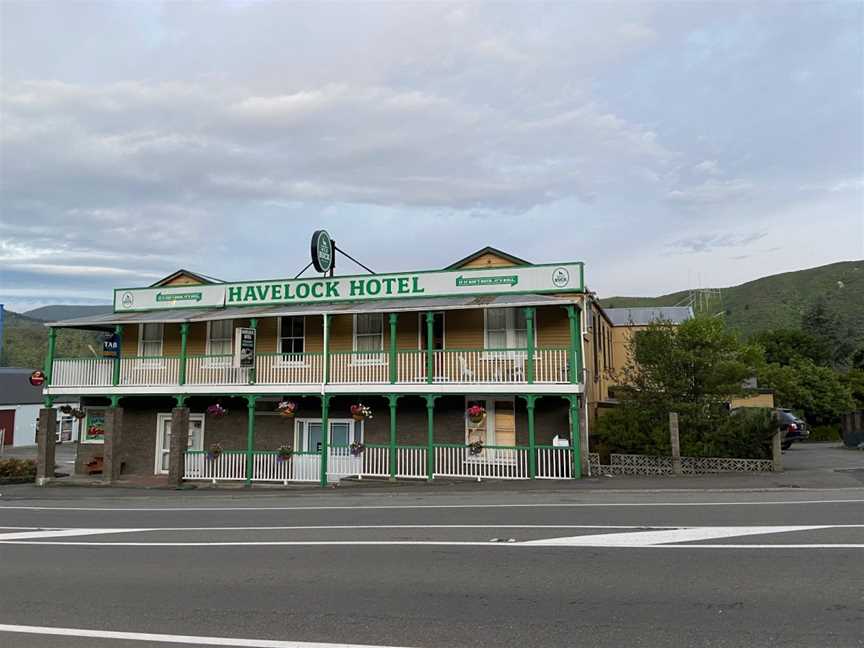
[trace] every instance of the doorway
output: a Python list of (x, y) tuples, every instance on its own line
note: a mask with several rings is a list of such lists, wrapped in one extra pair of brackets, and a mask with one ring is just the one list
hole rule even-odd
[[(170, 442), (171, 434), (171, 414), (159, 414), (157, 418), (157, 440), (155, 474), (167, 474), (169, 470)], [(203, 451), (204, 418), (204, 414), (189, 414), (189, 433), (187, 445), (187, 450)]]
[[(356, 422), (352, 419), (329, 419), (328, 454), (328, 475), (340, 477), (359, 473), (362, 469), (362, 457), (350, 455), (350, 445), (354, 443), (362, 443), (363, 435), (363, 424)], [(297, 419), (295, 429), (295, 447), (299, 452), (310, 453), (320, 453), (322, 441), (322, 428), (321, 419)], [(313, 463), (318, 463), (318, 456), (312, 455), (300, 455), (294, 457), (294, 461)]]
[(0, 445), (7, 447), (11, 447), (14, 443), (14, 432), (15, 410), (0, 410)]

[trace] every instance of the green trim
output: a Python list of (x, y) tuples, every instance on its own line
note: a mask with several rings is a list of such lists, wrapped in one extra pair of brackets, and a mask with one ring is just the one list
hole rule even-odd
[(251, 487), (254, 468), (254, 448), (255, 426), (255, 404), (259, 396), (255, 395), (250, 395), (245, 397), (247, 401), (247, 438), (246, 461), (246, 485)]
[(45, 381), (46, 386), (50, 386), (51, 384), (53, 372), (53, 365), (56, 348), (56, 338), (57, 332), (54, 327), (50, 327), (48, 335), (48, 347), (44, 365)]
[(387, 397), (389, 404), (390, 414), (389, 465), (390, 479), (395, 481), (397, 470), (397, 429), (396, 412), (399, 395), (395, 394), (388, 394)]
[(190, 397), (186, 394), (180, 394), (173, 396), (176, 402), (176, 406), (179, 408), (185, 407), (186, 400)]
[[(330, 336), (329, 325), (331, 316), (328, 314), (323, 314), (323, 347), (322, 351), (323, 355), (323, 375), (322, 384), (328, 384), (330, 372), (330, 356), (329, 358)], [(324, 483), (321, 485), (326, 485), (326, 473), (323, 479)]]
[[(527, 266), (504, 266), (493, 269), (503, 271), (536, 268), (576, 265), (580, 266), (580, 277), (579, 286), (523, 291), (491, 292), (487, 291), (450, 293), (433, 295), (433, 298), (484, 296), (495, 294), (517, 295), (522, 294), (561, 294), (585, 292), (584, 271), (584, 261), (563, 261), (558, 263), (534, 264)], [(250, 303), (234, 303), (212, 308), (260, 307), (266, 305), (280, 305), (288, 303), (293, 305), (308, 304), (339, 303), (357, 301), (357, 298), (345, 298), (308, 301), (274, 301)], [(374, 275), (378, 279), (393, 277), (404, 277), (408, 275), (439, 274), (448, 273), (452, 274), (476, 272), (489, 272), (491, 268), (461, 268), (452, 270), (431, 270), (407, 271)], [(201, 306), (182, 306), (169, 309), (128, 309), (116, 310), (116, 292), (155, 289), (151, 287), (126, 287), (113, 289), (112, 307), (115, 313), (143, 312), (164, 310), (173, 312), (184, 309), (201, 309)], [(269, 283), (283, 283), (296, 281), (293, 279), (273, 278), (213, 285), (224, 287), (227, 291), (230, 287)], [(417, 295), (401, 296), (387, 295), (377, 299), (365, 299), (361, 301), (382, 301), (394, 299), (407, 299), (430, 298), (429, 295)], [(366, 273), (355, 275), (342, 275), (331, 278), (335, 280), (350, 280), (356, 278), (370, 278)], [(308, 279), (305, 281), (322, 281), (319, 279)]]
[(320, 485), (325, 488), (328, 484), (327, 476), (328, 466), (329, 423), (329, 413), (330, 395), (321, 395), (321, 424), (322, 432), (321, 455), (320, 465), (321, 469), (320, 480)]
[(184, 385), (186, 381), (187, 361), (189, 323), (185, 322), (180, 324), (181, 339), (181, 343), (179, 367), (179, 373), (178, 382), (180, 386)]
[(397, 350), (397, 331), (398, 313), (390, 313), (389, 316), (389, 376), (389, 382), (394, 385), (398, 380)]
[(45, 396), (43, 399), (43, 404), (45, 408), (52, 408), (55, 398), (52, 396)]
[(529, 475), (530, 479), (535, 479), (537, 474), (536, 455), (535, 415), (535, 410), (536, 400), (541, 397), (537, 395), (521, 395), (526, 402), (528, 425), (529, 449)]
[(565, 307), (568, 315), (569, 333), (569, 348), (568, 352), (570, 363), (573, 368), (569, 373), (569, 383), (574, 384), (581, 383), (583, 366), (581, 339), (581, 310), (576, 308), (572, 304)]
[(573, 449), (572, 458), (573, 462), (572, 469), (572, 474), (574, 479), (581, 479), (581, 442), (580, 419), (579, 396), (575, 394), (567, 396), (570, 403), (571, 443)]
[[(483, 448), (486, 449), (513, 450), (528, 450), (529, 446), (522, 446), (518, 445), (514, 446), (490, 445), (485, 445), (484, 443)], [(442, 443), (438, 444), (434, 444), (434, 448), (454, 448), (469, 449), (469, 444), (451, 444)]]
[(431, 481), (434, 477), (434, 468), (435, 464), (434, 451), (434, 404), (436, 399), (440, 397), (438, 394), (428, 394), (424, 396), (426, 401), (427, 413), (427, 479)]
[(109, 398), (110, 403), (110, 407), (115, 408), (119, 407), (119, 402), (122, 397), (121, 395), (110, 395)]
[(120, 341), (119, 348), (120, 352), (114, 359), (113, 364), (112, 385), (117, 387), (120, 383), (121, 371), (121, 355), (123, 346), (122, 341), (123, 329), (122, 325), (115, 325), (115, 335), (117, 335)]
[(534, 380), (535, 346), (535, 315), (536, 311), (534, 307), (526, 307), (524, 310), (526, 321), (526, 344), (527, 348), (526, 369), (526, 379), (528, 384), (533, 384)]
[(434, 380), (434, 350), (433, 346), (434, 328), (434, 311), (427, 311), (425, 316), (427, 337), (426, 352), (426, 381), (428, 384), (432, 384)]

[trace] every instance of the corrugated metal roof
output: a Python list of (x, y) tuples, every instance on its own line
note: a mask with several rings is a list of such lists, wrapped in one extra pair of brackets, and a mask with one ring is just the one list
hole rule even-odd
[(48, 325), (56, 327), (109, 328), (117, 324), (126, 324), (156, 322), (174, 323), (229, 319), (261, 318), (294, 315), (346, 314), (376, 312), (417, 312), (433, 310), (452, 310), (517, 306), (532, 306), (559, 305), (579, 303), (580, 299), (533, 294), (518, 295), (478, 296), (403, 299), (399, 300), (378, 300), (370, 301), (247, 307), (150, 311), (131, 313), (114, 313), (54, 322)]
[[(29, 379), (34, 370), (30, 368), (0, 367), (0, 406), (23, 405), (39, 404), (43, 402), (42, 387), (35, 387), (30, 384)], [(67, 397), (65, 398), (56, 398), (54, 402), (78, 402), (78, 397)]]
[(679, 324), (694, 317), (692, 307), (651, 307), (629, 308), (607, 308), (603, 309), (614, 326), (646, 326), (654, 322), (663, 321)]

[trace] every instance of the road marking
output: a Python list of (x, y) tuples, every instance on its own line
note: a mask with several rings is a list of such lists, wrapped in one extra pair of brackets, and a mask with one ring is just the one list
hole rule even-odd
[(101, 528), (97, 529), (91, 528), (85, 529), (44, 530), (7, 533), (0, 533), (0, 543), (13, 540), (35, 539), (71, 536), (94, 535), (139, 532), (146, 529), (127, 529)]
[(66, 628), (0, 624), (0, 632), (77, 637), (134, 641), (142, 641), (212, 646), (231, 646), (247, 648), (387, 648), (389, 647), (355, 644), (309, 642), (201, 636), (109, 631), (75, 628)]
[(598, 502), (584, 503), (484, 504), (442, 504), (420, 505), (373, 505), (337, 506), (233, 507), (75, 507), (0, 505), (0, 510), (69, 511), (116, 512), (188, 512), (265, 511), (387, 510), (422, 509), (486, 509), (509, 508), (595, 508), (622, 507), (684, 507), (773, 505), (864, 503), (864, 499), (833, 499), (829, 500), (750, 501), (716, 502), (626, 502), (602, 503)]
[(524, 544), (542, 546), (628, 547), (633, 548), (662, 544), (700, 541), (720, 538), (814, 530), (830, 528), (830, 525), (814, 526), (800, 526), (746, 527), (705, 527), (672, 529), (651, 531), (638, 531), (627, 533), (618, 533), (564, 537), (525, 541)]

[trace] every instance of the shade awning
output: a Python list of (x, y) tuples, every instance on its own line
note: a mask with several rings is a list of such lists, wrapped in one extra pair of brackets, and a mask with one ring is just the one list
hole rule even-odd
[(581, 303), (581, 298), (577, 296), (551, 296), (539, 294), (422, 298), (352, 302), (326, 303), (198, 309), (166, 310), (126, 313), (112, 313), (48, 323), (50, 327), (83, 328), (107, 330), (117, 325), (144, 323), (188, 323), (229, 319), (243, 319), (309, 315), (370, 313), (381, 312), (413, 312), (537, 306), (558, 306)]

